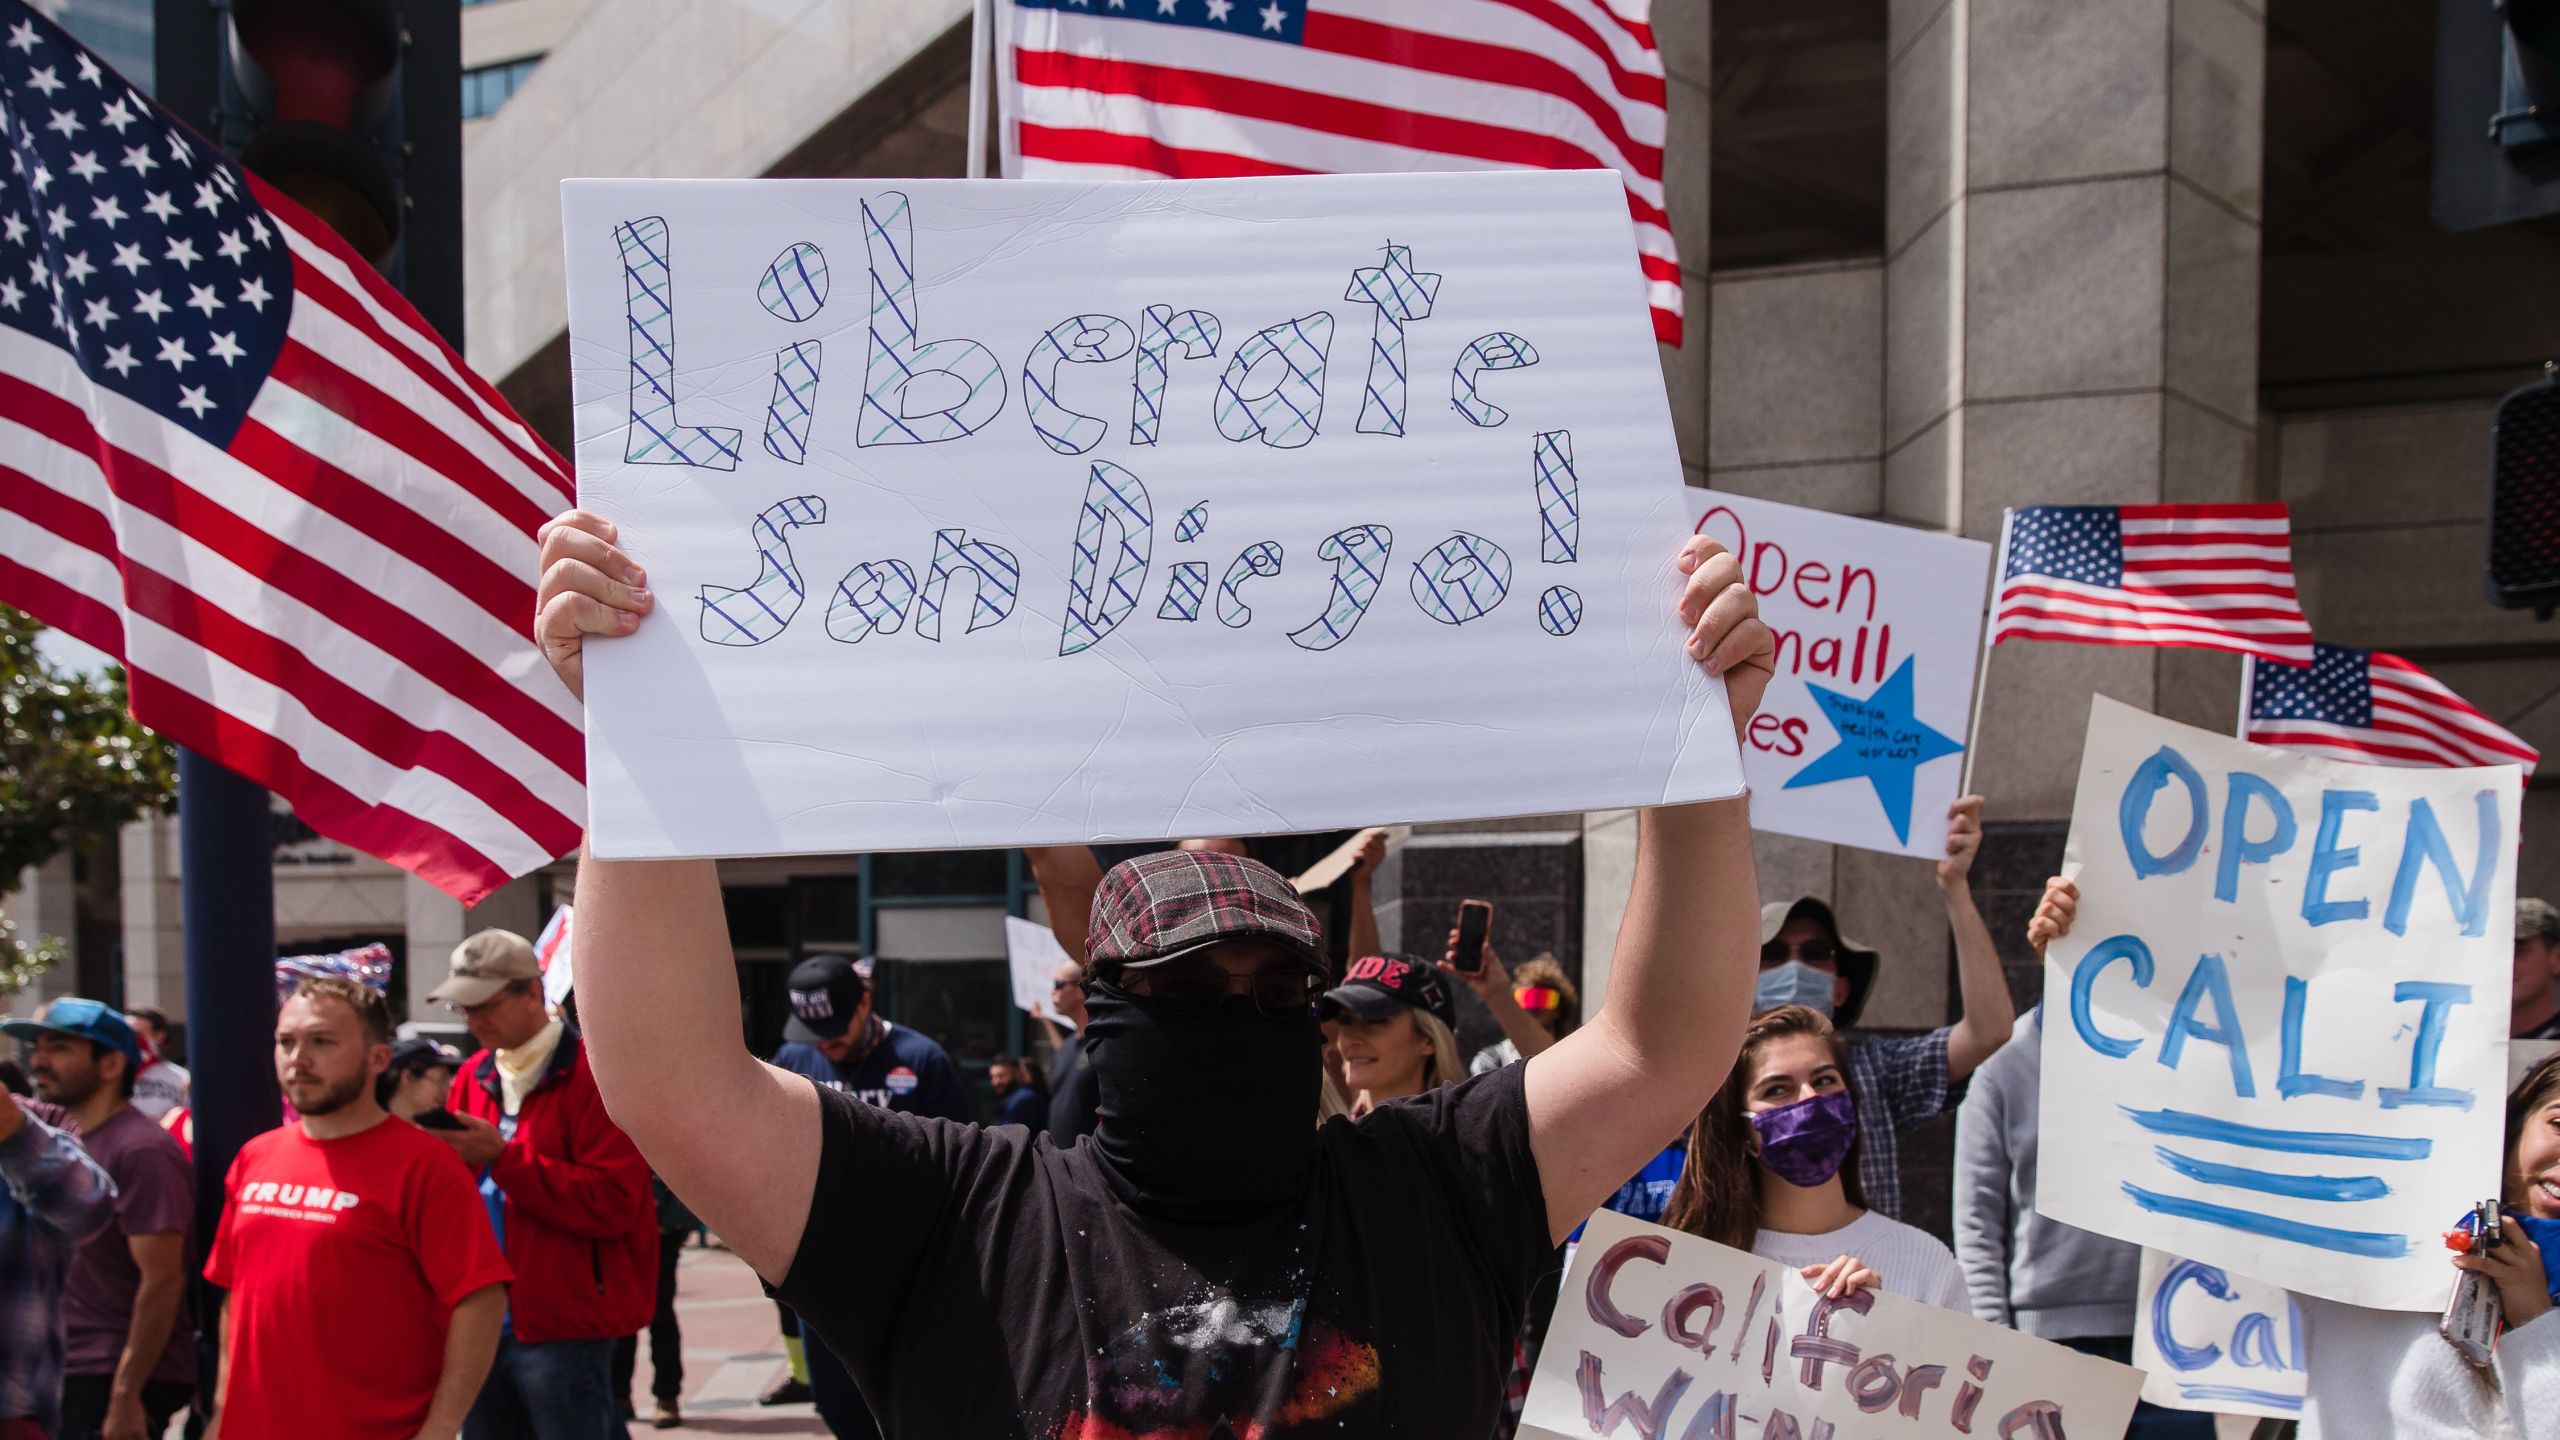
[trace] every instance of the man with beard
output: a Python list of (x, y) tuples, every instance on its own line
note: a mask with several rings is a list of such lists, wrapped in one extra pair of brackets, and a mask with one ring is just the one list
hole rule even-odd
[[(1557, 1243), (1696, 1116), (1732, 1066), (1754, 981), (1757, 898), (1745, 801), (1647, 810), (1604, 1012), (1525, 1063), (1317, 1128), (1322, 1066), (1314, 1002), (1331, 980), (1314, 917), (1278, 873), (1241, 856), (1176, 850), (1138, 857), (1103, 878), (1085, 952), (1099, 1126), (1067, 1151), (1012, 1127), (979, 1128), (886, 1112), (755, 1061), (745, 1046), (715, 863), (581, 860), (575, 945), (600, 1086), (654, 1165), (847, 1363), (889, 1434), (902, 1437), (1421, 1436), (1488, 1435), (1533, 1278)], [(603, 519), (574, 511), (545, 526), (537, 637), (565, 684), (581, 692), (585, 639), (628, 635), (654, 606), (643, 575)], [(1678, 555), (1688, 655), (1725, 680), (1738, 740), (1769, 678), (1773, 644), (1736, 560), (1700, 536)]]
[(509, 1277), (467, 1173), (429, 1132), (392, 1120), (375, 1098), (375, 1080), (389, 1065), (392, 1019), (381, 994), (345, 979), (304, 979), (279, 1015), (275, 1036), (276, 1075), (299, 1120), (249, 1140), (225, 1179), (228, 1202), (206, 1269), (207, 1280), (228, 1289), (213, 1437), (324, 1436), (369, 1440), (452, 1437), (463, 1423), (494, 1356)]
[(9, 1020), (0, 1029), (31, 1046), (30, 1069), (40, 1097), (62, 1107), (88, 1153), (116, 1182), (115, 1219), (76, 1250), (62, 1296), (66, 1352), (60, 1434), (66, 1440), (157, 1436), (193, 1393), (195, 1377), (194, 1329), (184, 1313), (187, 1251), (196, 1203), (192, 1169), (179, 1143), (132, 1103), (143, 1062), (143, 1045), (120, 1013), (92, 999), (58, 999), (36, 1020)]

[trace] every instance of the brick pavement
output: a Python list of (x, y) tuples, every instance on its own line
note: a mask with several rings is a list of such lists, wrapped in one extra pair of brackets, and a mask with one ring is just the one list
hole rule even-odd
[(634, 1389), (642, 1411), (633, 1434), (715, 1434), (757, 1436), (822, 1436), (828, 1433), (809, 1405), (758, 1407), (755, 1399), (785, 1373), (775, 1308), (748, 1267), (726, 1250), (688, 1247), (680, 1259), (677, 1304), (686, 1365), (681, 1428), (659, 1433), (648, 1428), (651, 1364), (648, 1341), (642, 1339)]

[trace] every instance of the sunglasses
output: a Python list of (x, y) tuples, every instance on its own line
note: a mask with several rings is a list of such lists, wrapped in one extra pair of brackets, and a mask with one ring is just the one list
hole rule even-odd
[(1819, 938), (1792, 944), (1777, 940), (1766, 942), (1761, 948), (1760, 954), (1762, 966), (1782, 964), (1792, 958), (1816, 965), (1836, 963), (1839, 949), (1831, 940)]
[(1531, 985), (1515, 988), (1513, 994), (1515, 1001), (1523, 1010), (1540, 1012), (1556, 1010), (1561, 1006), (1561, 993), (1552, 987)]
[(1324, 988), (1324, 979), (1296, 963), (1267, 966), (1246, 975), (1236, 975), (1213, 963), (1179, 961), (1139, 970), (1125, 970), (1113, 979), (1132, 996), (1154, 1000), (1179, 1010), (1202, 1011), (1213, 1009), (1236, 993), (1250, 994), (1258, 1013), (1270, 1018), (1291, 1018), (1304, 1013)]
[(1083, 981), (1077, 980), (1060, 979), (1052, 982), (1052, 993), (1071, 988), (1082, 988)]

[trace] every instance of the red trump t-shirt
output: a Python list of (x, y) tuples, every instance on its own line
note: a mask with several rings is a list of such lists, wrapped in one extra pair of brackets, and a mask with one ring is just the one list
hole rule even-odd
[(404, 1121), (388, 1119), (356, 1135), (313, 1141), (295, 1124), (257, 1136), (244, 1147), (228, 1172), (226, 1209), (205, 1271), (209, 1281), (228, 1288), (229, 1373), (222, 1421), (228, 1440), (321, 1436), (410, 1440), (426, 1416), (441, 1372), (448, 1322), (455, 1304), (487, 1285), (512, 1279), (469, 1173), (448, 1146)]

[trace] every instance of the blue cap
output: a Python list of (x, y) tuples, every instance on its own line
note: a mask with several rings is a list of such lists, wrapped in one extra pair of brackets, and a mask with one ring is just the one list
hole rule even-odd
[(138, 1072), (142, 1064), (142, 1044), (121, 1013), (99, 1001), (74, 997), (54, 1000), (37, 1019), (0, 1018), (0, 1032), (21, 1040), (32, 1040), (47, 1033), (68, 1035), (117, 1049), (127, 1057), (128, 1064)]

